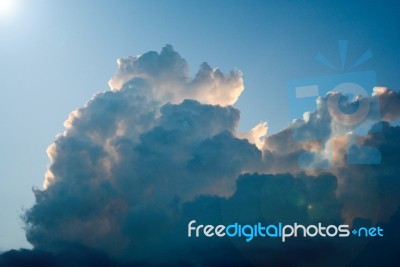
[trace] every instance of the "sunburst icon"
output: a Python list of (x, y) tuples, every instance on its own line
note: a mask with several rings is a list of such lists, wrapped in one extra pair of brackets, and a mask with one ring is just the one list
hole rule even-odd
[[(289, 114), (294, 122), (292, 128), (293, 140), (300, 142), (311, 142), (329, 145), (326, 141), (336, 135), (341, 136), (345, 135), (348, 146), (346, 159), (348, 164), (379, 164), (381, 160), (380, 152), (375, 148), (358, 145), (359, 136), (366, 134), (371, 128), (371, 122), (380, 121), (381, 117), (378, 100), (371, 97), (373, 89), (377, 84), (376, 79), (376, 72), (372, 70), (355, 71), (364, 63), (372, 58), (372, 51), (366, 50), (353, 64), (347, 64), (346, 60), (348, 45), (348, 40), (338, 40), (340, 62), (340, 66), (335, 66), (323, 53), (318, 52), (315, 57), (316, 61), (334, 72), (333, 75), (312, 77), (287, 81), (287, 89), (289, 104)], [(306, 169), (329, 169), (332, 165), (332, 147), (322, 147), (320, 152), (305, 152), (299, 156), (299, 167)], [(309, 120), (314, 111), (316, 101), (320, 113), (327, 114), (328, 119), (320, 121), (319, 125), (310, 125)], [(380, 131), (379, 125), (374, 125), (373, 130)]]
[[(342, 70), (345, 70), (348, 45), (348, 41), (346, 40), (339, 40), (338, 42), (340, 59), (341, 67)], [(349, 70), (352, 70), (367, 61), (373, 57), (372, 52), (368, 49), (350, 66)], [(335, 65), (331, 63), (331, 61), (326, 58), (321, 52), (318, 52), (315, 57), (315, 60), (325, 66), (335, 71), (339, 69), (338, 67), (334, 66)]]

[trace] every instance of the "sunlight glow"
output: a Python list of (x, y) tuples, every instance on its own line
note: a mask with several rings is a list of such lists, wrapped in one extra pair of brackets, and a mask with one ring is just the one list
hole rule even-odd
[(15, 9), (16, 0), (0, 0), (0, 17), (2, 17), (11, 16)]

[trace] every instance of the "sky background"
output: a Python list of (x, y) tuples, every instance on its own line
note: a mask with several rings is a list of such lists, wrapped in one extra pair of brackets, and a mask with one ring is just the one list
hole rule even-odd
[(353, 63), (367, 48), (373, 52), (373, 58), (359, 69), (374, 69), (377, 74), (378, 84), (396, 90), (400, 88), (400, 49), (398, 44), (400, 37), (399, 5), (394, 1), (338, 1), (324, 3), (320, 1), (208, 1), (49, 1), (40, 0), (30, 1), (16, 0), (13, 15), (0, 17), (0, 78), (1, 84), (0, 111), (2, 115), (0, 137), (0, 250), (23, 247), (28, 247), (20, 218), (23, 209), (31, 207), (33, 203), (32, 187), (41, 187), (48, 162), (46, 148), (63, 129), (63, 123), (71, 111), (81, 106), (97, 92), (108, 90), (108, 81), (116, 70), (116, 58), (145, 53), (150, 50), (159, 51), (168, 43), (187, 60), (192, 74), (196, 73), (201, 63), (205, 61), (226, 73), (236, 68), (243, 72), (245, 89), (235, 106), (241, 110), (240, 130), (247, 131), (261, 121), (268, 121), (270, 133), (275, 133), (290, 123), (286, 82), (292, 79), (333, 74), (331, 70), (314, 61), (317, 52), (323, 52), (334, 64), (339, 64), (337, 40), (349, 40), (348, 61)]

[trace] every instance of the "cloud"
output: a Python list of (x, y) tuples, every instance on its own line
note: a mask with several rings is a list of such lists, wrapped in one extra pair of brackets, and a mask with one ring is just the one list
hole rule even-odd
[[(135, 234), (142, 234), (146, 231), (133, 231), (131, 237), (125, 232), (126, 228), (135, 229), (134, 225), (148, 217), (152, 223), (160, 222), (154, 225), (155, 229), (162, 229), (180, 202), (192, 199), (202, 194), (229, 195), (233, 193), (235, 185), (235, 178), (244, 171), (255, 169), (261, 160), (261, 152), (246, 140), (236, 138), (233, 134), (239, 117), (238, 111), (231, 107), (204, 105), (192, 100), (186, 100), (179, 105), (167, 104), (160, 109), (160, 114), (153, 128), (140, 135), (135, 143), (131, 137), (136, 133), (126, 131), (124, 135), (116, 134), (117, 129), (99, 127), (97, 122), (84, 128), (81, 135), (74, 126), (71, 136), (69, 130), (59, 137), (51, 148), (52, 162), (50, 169), (53, 179), (45, 191), (35, 191), (37, 204), (26, 214), (26, 219), (30, 226), (27, 232), (28, 240), (36, 246), (47, 247), (60, 240), (67, 242), (75, 242), (100, 249), (117, 252), (128, 250), (125, 254), (132, 254), (129, 249), (138, 238)], [(86, 108), (96, 107), (97, 97)], [(91, 135), (91, 129), (95, 129), (99, 134)], [(86, 114), (83, 109), (80, 114)], [(113, 94), (123, 93), (119, 91)]]
[[(65, 129), (48, 148), (50, 164), (45, 176), (44, 189), (34, 189), (36, 202), (24, 215), (27, 240), (34, 246), (33, 250), (8, 251), (0, 255), (0, 266), (21, 266), (28, 262), (42, 266), (201, 266), (345, 266), (365, 262), (361, 255), (369, 255), (371, 249), (392, 251), (382, 266), (389, 266), (399, 251), (391, 236), (397, 236), (398, 213), (400, 190), (398, 162), (400, 153), (399, 127), (391, 123), (398, 118), (398, 106), (393, 106), (399, 94), (387, 89), (376, 89), (373, 96), (358, 97), (352, 102), (339, 92), (331, 92), (317, 100), (315, 111), (309, 112), (279, 133), (266, 137), (267, 123), (261, 123), (247, 133), (238, 133), (237, 129), (240, 122), (240, 112), (232, 106), (244, 88), (240, 72), (232, 72), (227, 76), (203, 63), (194, 78), (190, 77), (187, 62), (167, 44), (160, 53), (154, 52), (118, 60), (118, 70), (109, 83), (112, 90), (97, 94), (83, 107), (72, 112), (64, 123)], [(187, 223), (194, 219), (203, 224), (264, 223), (342, 224), (347, 223), (354, 225), (361, 223), (385, 225), (390, 232), (385, 239), (346, 239), (302, 238), (285, 243), (272, 239), (258, 238), (249, 243), (240, 238), (187, 238)], [(344, 109), (351, 109), (368, 102), (380, 100), (383, 123), (376, 116), (376, 110), (370, 110), (365, 119), (349, 125), (349, 117), (341, 118), (332, 107), (331, 100), (339, 101)], [(347, 163), (350, 157), (367, 158), (371, 156), (361, 147), (372, 147), (379, 150), (382, 160), (381, 164), (360, 165)], [(362, 128), (371, 129), (363, 135), (359, 134)], [(371, 256), (371, 263), (380, 260)]]
[(129, 81), (136, 78), (142, 79), (148, 82), (148, 93), (153, 94), (155, 98), (165, 103), (166, 102), (178, 103), (185, 99), (196, 99), (202, 103), (207, 104), (226, 106), (234, 104), (237, 100), (244, 88), (242, 74), (238, 71), (231, 71), (229, 75), (225, 75), (217, 68), (213, 69), (207, 63), (203, 63), (193, 79), (190, 76), (189, 69), (187, 63), (178, 53), (174, 51), (171, 45), (167, 45), (162, 50), (160, 54), (154, 51), (148, 52), (140, 56), (126, 58), (117, 60), (118, 68), (117, 72), (109, 82), (110, 88), (114, 91), (120, 90)]
[[(361, 145), (376, 148), (381, 153), (382, 163), (375, 165), (352, 165), (344, 166), (338, 169), (339, 176), (344, 178), (344, 183), (341, 189), (341, 197), (346, 205), (344, 212), (352, 215), (352, 217), (356, 216), (370, 218), (374, 221), (386, 221), (395, 213), (399, 206), (400, 202), (400, 180), (398, 175), (400, 170), (397, 163), (400, 159), (399, 155), (400, 149), (400, 126), (392, 126), (387, 122), (378, 124), (382, 131), (377, 132), (371, 131), (366, 137), (361, 140)], [(353, 145), (349, 150), (358, 149)]]
[[(295, 174), (303, 172), (313, 175), (328, 171), (336, 176), (338, 180), (338, 186), (336, 193), (343, 206), (342, 213), (347, 223), (351, 223), (356, 217), (363, 217), (372, 219), (374, 223), (388, 220), (400, 204), (398, 186), (398, 176), (399, 170), (394, 162), (398, 159), (399, 141), (397, 137), (398, 126), (394, 126), (400, 110), (400, 105), (395, 105), (400, 93), (384, 88), (374, 88), (373, 96), (366, 97), (360, 97), (351, 102), (339, 92), (331, 92), (317, 100), (317, 107), (315, 111), (306, 113), (304, 118), (295, 121), (282, 131), (266, 138), (263, 149), (263, 158), (268, 167), (266, 171), (273, 173), (281, 173), (287, 171)], [(349, 125), (344, 121), (337, 120), (329, 105), (332, 97), (345, 99), (344, 105), (357, 107), (366, 102), (372, 103), (377, 101), (380, 105), (379, 111), (375, 109), (373, 104), (363, 120)], [(370, 130), (364, 134), (365, 128)], [(376, 120), (381, 118), (384, 122)]]
[(399, 119), (400, 115), (400, 96), (399, 92), (393, 91), (385, 87), (376, 87), (375, 89), (374, 87), (373, 97), (377, 98), (379, 99), (381, 115), (384, 120), (393, 121), (397, 119)]
[(264, 145), (264, 138), (266, 137), (268, 130), (268, 126), (266, 122), (261, 122), (250, 130), (249, 132), (245, 133), (239, 133), (238, 136), (243, 139), (247, 139), (250, 143), (254, 144), (261, 150)]
[(65, 248), (62, 252), (56, 253), (34, 249), (35, 250), (20, 249), (22, 250), (11, 250), (0, 255), (0, 265), (4, 267), (21, 267), (25, 266), (42, 267), (57, 267), (80, 266), (105, 266), (122, 267), (135, 266), (132, 264), (124, 264), (114, 260), (105, 255), (102, 252), (79, 246), (74, 247), (70, 246)]
[[(234, 194), (236, 178), (244, 172), (257, 170), (261, 165), (261, 151), (247, 140), (236, 137), (236, 131), (239, 121), (239, 110), (225, 104), (232, 102), (229, 91), (224, 99), (219, 94), (229, 89), (237, 94), (237, 89), (231, 82), (240, 82), (241, 78), (234, 76), (227, 78), (217, 70), (212, 70), (204, 63), (195, 79), (189, 82), (187, 75), (187, 63), (168, 45), (160, 53), (150, 52), (127, 62), (120, 62), (118, 78), (122, 80), (129, 76), (121, 85), (120, 89), (96, 94), (85, 106), (71, 113), (65, 124), (66, 129), (47, 150), (51, 163), (47, 172), (43, 190), (35, 190), (36, 203), (25, 215), (27, 226), (27, 239), (38, 249), (57, 248), (59, 243), (77, 244), (105, 251), (115, 258), (134, 260), (138, 257), (146, 261), (146, 251), (140, 250), (141, 246), (148, 248), (155, 243), (151, 241), (168, 229), (168, 224), (176, 221), (175, 215), (183, 204), (201, 195), (228, 196)], [(220, 105), (212, 105), (198, 102), (207, 99)], [(196, 96), (187, 100), (185, 90)], [(150, 230), (150, 226), (158, 230), (154, 233)]]

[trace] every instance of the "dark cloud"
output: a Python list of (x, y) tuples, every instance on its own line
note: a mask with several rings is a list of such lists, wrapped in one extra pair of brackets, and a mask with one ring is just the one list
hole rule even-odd
[[(237, 133), (240, 116), (239, 111), (230, 105), (236, 101), (244, 86), (239, 71), (226, 75), (204, 63), (194, 78), (190, 77), (186, 61), (170, 46), (166, 46), (160, 53), (154, 52), (118, 60), (118, 71), (110, 81), (111, 91), (96, 94), (85, 106), (71, 113), (65, 124), (66, 128), (48, 149), (50, 162), (43, 189), (34, 189), (36, 204), (23, 215), (27, 239), (34, 246), (33, 250), (8, 251), (0, 255), (0, 266), (348, 266), (394, 266), (399, 249), (395, 242), (400, 232), (397, 228), (400, 200), (400, 188), (398, 162), (400, 158), (400, 130), (390, 122), (398, 118), (398, 108), (392, 105), (399, 95), (387, 89), (376, 89), (374, 95), (350, 101), (336, 91), (318, 99), (316, 110), (305, 114), (303, 119), (298, 119), (281, 132), (267, 137), (262, 143), (259, 138), (266, 133), (267, 127), (263, 122), (247, 133)], [(187, 226), (192, 219), (199, 224), (232, 224), (281, 223), (322, 224), (380, 225), (385, 228), (385, 238), (305, 238), (291, 239), (284, 243), (275, 238), (256, 238), (249, 243), (243, 238), (187, 238)], [(344, 109), (351, 109), (365, 102), (381, 100), (383, 122), (377, 121), (376, 110), (371, 110), (365, 120), (349, 125), (336, 117), (329, 105), (332, 99), (340, 100)], [(361, 146), (375, 147), (379, 151), (382, 159), (381, 164), (348, 164), (347, 158), (354, 156), (368, 158)], [(377, 123), (364, 136), (357, 136), (357, 131), (364, 127), (370, 128), (372, 123)], [(378, 258), (384, 252), (390, 253), (383, 259)]]
[[(382, 160), (380, 164), (374, 165), (358, 165), (344, 166), (338, 169), (339, 176), (348, 177), (345, 181), (340, 194), (347, 206), (345, 212), (358, 216), (370, 218), (375, 221), (387, 221), (398, 208), (400, 203), (400, 181), (399, 177), (400, 169), (397, 163), (400, 159), (400, 126), (392, 126), (387, 122), (379, 123), (380, 132), (371, 131), (363, 140), (361, 144), (364, 145), (377, 148), (381, 154)], [(354, 149), (354, 146), (349, 149)]]
[(0, 266), (5, 267), (23, 267), (27, 266), (38, 267), (69, 267), (73, 266), (80, 267), (97, 266), (114, 267), (118, 267), (141, 266), (134, 263), (128, 264), (116, 261), (107, 256), (101, 252), (79, 246), (74, 246), (69, 245), (64, 247), (63, 252), (57, 253), (35, 249), (33, 250), (28, 250), (24, 249), (20, 250), (11, 250), (0, 255)]
[[(247, 174), (239, 177), (237, 181), (237, 189), (233, 195), (227, 198), (215, 196), (200, 196), (193, 200), (183, 203), (172, 217), (160, 216), (162, 211), (149, 207), (145, 210), (137, 211), (127, 219), (124, 234), (128, 236), (135, 236), (141, 243), (131, 251), (136, 261), (116, 260), (106, 255), (110, 251), (102, 252), (67, 243), (52, 245), (50, 252), (28, 251), (14, 252), (17, 258), (38, 257), (48, 261), (52, 259), (57, 261), (74, 251), (73, 258), (84, 266), (90, 266), (91, 262), (105, 262), (111, 265), (100, 265), (102, 266), (166, 266), (170, 264), (177, 266), (266, 266), (337, 266), (346, 266), (351, 263), (355, 266), (366, 261), (361, 255), (367, 255), (373, 248), (375, 255), (382, 255), (388, 248), (397, 253), (395, 240), (398, 233), (396, 229), (398, 214), (389, 221), (381, 226), (386, 230), (384, 239), (361, 239), (351, 238), (345, 239), (303, 238), (290, 240), (283, 244), (280, 240), (265, 238), (254, 239), (251, 243), (246, 243), (243, 238), (208, 238), (189, 239), (186, 235), (188, 222), (195, 217), (198, 224), (230, 224), (234, 222), (249, 224), (260, 222), (277, 223), (277, 222), (292, 223), (315, 224), (319, 222), (336, 225), (343, 223), (340, 200), (334, 195), (337, 185), (336, 177), (327, 173), (316, 176), (283, 174), (275, 175)], [(372, 261), (361, 266), (376, 266), (382, 260), (377, 256), (368, 256)], [(385, 259), (382, 266), (393, 266), (394, 255), (390, 254), (391, 260)], [(371, 225), (371, 221), (363, 219), (359, 225), (364, 226)], [(5, 253), (6, 261), (10, 255)], [(385, 243), (381, 240), (391, 240)], [(57, 245), (63, 249), (58, 250)]]

